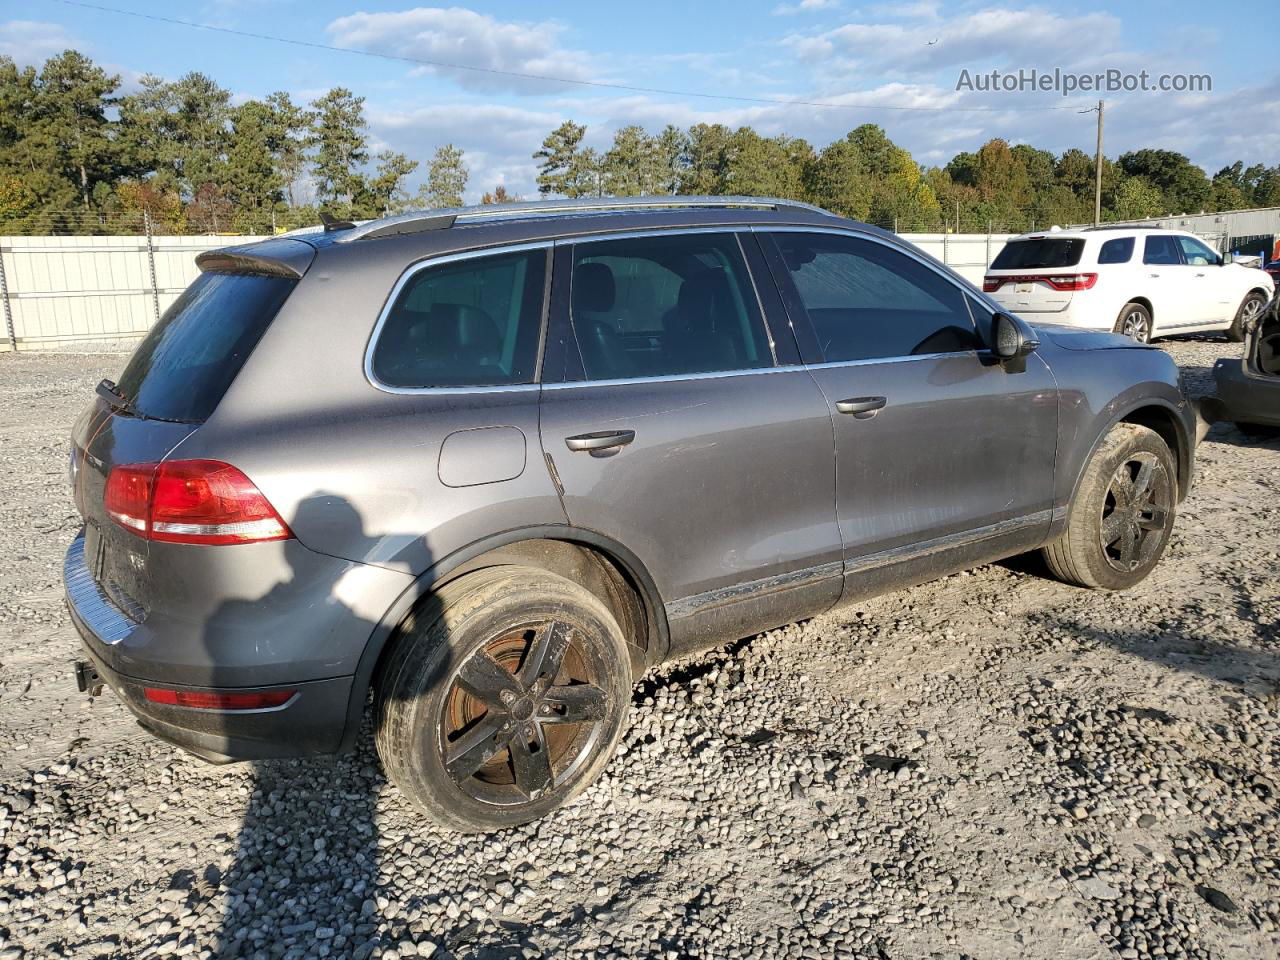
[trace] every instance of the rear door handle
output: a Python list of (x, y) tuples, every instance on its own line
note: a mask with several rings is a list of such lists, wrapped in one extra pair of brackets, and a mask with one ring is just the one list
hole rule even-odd
[(633, 442), (635, 438), (635, 430), (620, 430), (616, 431), (603, 431), (572, 436), (565, 439), (566, 446), (572, 451), (585, 451), (590, 452), (594, 455), (601, 455), (610, 451), (615, 452), (620, 448)]
[(886, 397), (865, 397), (853, 398), (837, 401), (835, 405), (838, 412), (844, 414), (852, 414), (858, 419), (868, 419), (875, 416), (876, 412), (887, 405)]

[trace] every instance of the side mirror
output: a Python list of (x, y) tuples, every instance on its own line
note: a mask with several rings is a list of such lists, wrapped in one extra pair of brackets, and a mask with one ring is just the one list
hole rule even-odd
[(1221, 255), (1221, 265), (1225, 266), (1234, 263), (1235, 258), (1233, 252), (1226, 252)]
[(998, 312), (993, 315), (992, 328), (993, 351), (998, 359), (1003, 362), (1017, 361), (1023, 359), (1039, 347), (1039, 341), (1026, 338), (1021, 327), (1012, 317), (1005, 313)]

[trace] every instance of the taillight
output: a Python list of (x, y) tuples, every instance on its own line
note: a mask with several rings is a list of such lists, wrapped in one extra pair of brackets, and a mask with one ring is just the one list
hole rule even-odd
[(222, 545), (290, 539), (293, 535), (260, 490), (235, 466), (216, 460), (179, 460), (159, 463), (126, 464), (114, 467), (108, 477), (103, 504), (109, 516), (123, 527), (149, 540), (191, 544)]
[(144, 695), (147, 700), (154, 703), (199, 709), (242, 710), (264, 709), (282, 706), (292, 699), (296, 691), (290, 690), (279, 690), (239, 693), (217, 693), (197, 691), (176, 690), (164, 688), (144, 688)]
[(1059, 291), (1074, 291), (1091, 289), (1095, 284), (1099, 275), (1095, 273), (1079, 273), (1077, 274), (1036, 274), (997, 276), (988, 275), (984, 277), (983, 291), (987, 293), (995, 292), (1008, 283), (1044, 283)]

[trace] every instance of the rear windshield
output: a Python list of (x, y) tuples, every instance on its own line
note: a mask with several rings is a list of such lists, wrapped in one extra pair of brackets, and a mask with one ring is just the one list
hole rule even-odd
[(1008, 242), (991, 264), (991, 269), (1025, 269), (1071, 267), (1079, 263), (1085, 244), (1083, 239), (1035, 238)]
[(158, 419), (199, 423), (208, 418), (297, 282), (284, 277), (204, 272), (173, 304), (137, 347), (116, 385), (140, 415)]

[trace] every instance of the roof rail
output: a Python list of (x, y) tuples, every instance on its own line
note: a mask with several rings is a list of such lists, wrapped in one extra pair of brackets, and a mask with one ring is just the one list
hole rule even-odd
[(335, 238), (339, 243), (368, 238), (448, 229), (455, 224), (521, 219), (568, 214), (584, 214), (610, 211), (701, 208), (777, 209), (796, 209), (831, 217), (835, 215), (815, 205), (785, 199), (737, 196), (662, 196), (591, 198), (526, 201), (513, 203), (480, 205), (412, 212), (358, 223), (351, 229), (341, 231)]
[(1156, 224), (1131, 224), (1118, 223), (1114, 224), (1089, 226), (1083, 228), (1083, 230), (1088, 232), (1099, 231), (1132, 230), (1151, 230), (1156, 231), (1169, 229), (1162, 225)]

